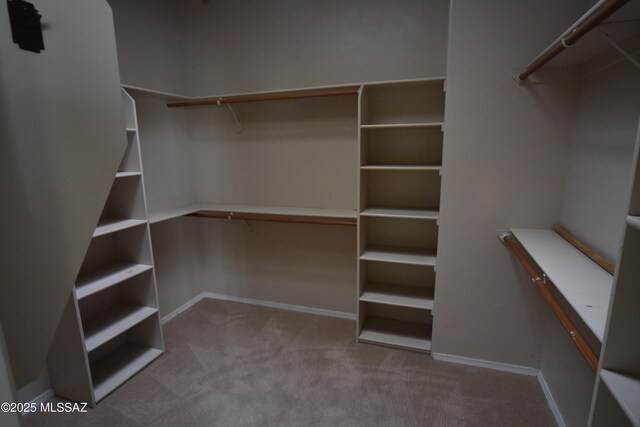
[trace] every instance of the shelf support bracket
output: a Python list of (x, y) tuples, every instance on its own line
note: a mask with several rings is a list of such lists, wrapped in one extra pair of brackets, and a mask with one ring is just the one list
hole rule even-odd
[[(239, 134), (243, 132), (243, 124), (239, 119), (237, 115), (231, 105), (227, 103), (228, 104), (225, 104), (233, 118), (235, 122), (235, 127), (234, 129), (237, 134)], [(217, 105), (222, 105), (222, 98), (217, 99)]]
[(640, 63), (636, 59), (617, 43), (609, 37), (607, 33), (602, 33), (602, 36), (607, 43), (608, 43), (615, 49), (624, 57), (632, 63), (636, 68), (640, 69)]

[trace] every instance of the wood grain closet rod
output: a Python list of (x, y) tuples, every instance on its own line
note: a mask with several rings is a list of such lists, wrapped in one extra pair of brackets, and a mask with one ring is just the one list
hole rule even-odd
[(349, 87), (351, 88), (295, 91), (269, 94), (224, 97), (186, 101), (169, 102), (165, 105), (170, 108), (199, 106), (228, 104), (254, 102), (271, 101), (288, 100), (308, 98), (356, 95), (358, 94), (358, 87)]
[(559, 38), (530, 63), (523, 72), (518, 75), (519, 80), (524, 80), (537, 71), (570, 46), (574, 44), (586, 34), (605, 20), (628, 2), (630, 0), (601, 0)]
[(599, 361), (598, 357), (587, 343), (567, 314), (560, 305), (536, 270), (519, 247), (512, 235), (505, 235), (503, 241), (510, 250), (516, 257), (525, 269), (528, 274), (545, 299), (552, 309), (554, 313), (570, 336), (572, 340), (589, 365), (594, 373), (597, 371)]
[(615, 265), (607, 260), (596, 252), (587, 246), (570, 233), (560, 225), (553, 226), (553, 228), (557, 233), (597, 264), (604, 269), (610, 274), (613, 275), (615, 270)]
[(297, 215), (277, 214), (243, 213), (220, 211), (199, 211), (186, 216), (209, 218), (234, 220), (253, 221), (278, 222), (285, 223), (311, 224), (330, 225), (357, 226), (357, 218), (351, 218), (327, 217)]

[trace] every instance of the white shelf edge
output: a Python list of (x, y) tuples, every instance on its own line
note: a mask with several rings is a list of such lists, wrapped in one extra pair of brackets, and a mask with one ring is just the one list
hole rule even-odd
[(420, 123), (399, 123), (377, 124), (360, 124), (361, 129), (389, 129), (412, 128), (429, 128), (440, 127), (444, 126), (444, 122), (424, 122)]
[(601, 378), (622, 409), (634, 426), (640, 426), (640, 376), (632, 376), (620, 374), (609, 370), (601, 369), (600, 374)]
[(117, 172), (115, 177), (118, 178), (134, 177), (138, 177), (142, 175), (142, 173), (140, 172)]
[(638, 230), (640, 230), (640, 217), (638, 216), (628, 216), (626, 220), (627, 224), (632, 227)]
[(85, 344), (87, 352), (90, 352), (155, 314), (158, 310), (151, 307), (127, 305), (121, 305), (112, 308), (83, 323), (83, 327), (85, 335)]
[(126, 132), (130, 133), (134, 133), (137, 132), (137, 129), (135, 128), (126, 128)]
[(147, 220), (133, 219), (116, 219), (112, 220), (104, 220), (100, 222), (96, 228), (92, 237), (98, 237), (130, 228), (145, 224)]
[(133, 344), (126, 344), (120, 347), (93, 364), (91, 368), (94, 385), (94, 395), (96, 402), (101, 400), (127, 381), (156, 359), (163, 354), (162, 350), (151, 347), (147, 348)]
[(368, 261), (393, 263), (413, 265), (430, 266), (436, 267), (436, 254), (434, 250), (418, 250), (407, 248), (383, 247), (367, 247), (360, 256), (360, 260)]
[(366, 208), (360, 212), (360, 216), (369, 217), (388, 218), (411, 219), (434, 220), (438, 220), (439, 216), (439, 210), (428, 210), (406, 209), (382, 208)]
[(433, 288), (423, 288), (415, 286), (408, 286), (369, 282), (365, 284), (364, 290), (359, 299), (360, 301), (365, 302), (382, 304), (408, 308), (412, 308), (424, 310), (432, 310), (434, 302)]
[(431, 331), (432, 325), (369, 316), (364, 320), (364, 324), (358, 338), (359, 342), (368, 342), (398, 348), (415, 350), (423, 352), (431, 352)]
[(359, 168), (362, 170), (377, 170), (400, 171), (440, 171), (443, 167), (440, 165), (366, 165)]
[(120, 263), (116, 264), (111, 264), (89, 272), (84, 276), (79, 278), (76, 284), (76, 296), (78, 300), (82, 299), (132, 278), (152, 269), (152, 265), (142, 264), (133, 264)]

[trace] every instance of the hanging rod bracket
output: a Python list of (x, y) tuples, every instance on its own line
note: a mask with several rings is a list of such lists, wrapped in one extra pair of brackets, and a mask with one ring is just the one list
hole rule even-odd
[(616, 50), (625, 58), (631, 62), (636, 68), (640, 69), (640, 62), (637, 60), (621, 46), (609, 37), (609, 36), (605, 31), (602, 34), (603, 39), (608, 43)]
[[(237, 134), (239, 134), (243, 132), (243, 123), (238, 117), (233, 108), (230, 104), (226, 103), (224, 103), (228, 109), (233, 118), (235, 122), (235, 126), (234, 129)], [(217, 105), (219, 106), (223, 105), (223, 98), (218, 98), (216, 101)]]
[(506, 238), (511, 237), (512, 235), (512, 233), (508, 231), (501, 231), (503, 232), (499, 232), (498, 237), (499, 240), (504, 243)]

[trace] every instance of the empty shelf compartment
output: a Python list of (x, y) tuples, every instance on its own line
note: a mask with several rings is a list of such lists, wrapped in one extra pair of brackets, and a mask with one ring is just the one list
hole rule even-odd
[(359, 337), (359, 341), (368, 342), (390, 346), (427, 352), (431, 351), (431, 330), (432, 326), (429, 324), (412, 322), (376, 317), (367, 317)]
[(625, 375), (603, 369), (600, 374), (601, 378), (622, 409), (634, 426), (640, 426), (640, 376), (634, 375)]
[(94, 232), (93, 237), (97, 237), (127, 229), (133, 227), (141, 225), (146, 223), (146, 220), (134, 219), (106, 219), (100, 221)]
[(433, 309), (434, 296), (434, 292), (433, 288), (418, 286), (397, 285), (384, 283), (367, 283), (361, 296), (359, 301), (392, 305), (402, 307), (406, 307), (429, 310)]
[(162, 350), (154, 348), (140, 346), (135, 344), (127, 343), (111, 352), (91, 365), (91, 370), (94, 387), (94, 395), (96, 401), (100, 401), (110, 393), (129, 379), (162, 354)]
[(361, 216), (372, 217), (393, 218), (422, 219), (437, 220), (440, 212), (436, 210), (401, 209), (387, 208), (366, 208), (361, 212)]
[(361, 254), (360, 259), (367, 261), (387, 262), (394, 263), (429, 266), (436, 266), (436, 251), (411, 248), (385, 247), (377, 247), (369, 247)]
[(79, 277), (76, 283), (76, 296), (79, 300), (127, 280), (144, 272), (151, 270), (152, 266), (144, 264), (120, 263), (114, 263), (93, 270)]
[(156, 308), (122, 304), (107, 310), (95, 316), (83, 323), (85, 339), (85, 344), (87, 352), (93, 351), (98, 347), (158, 312)]

